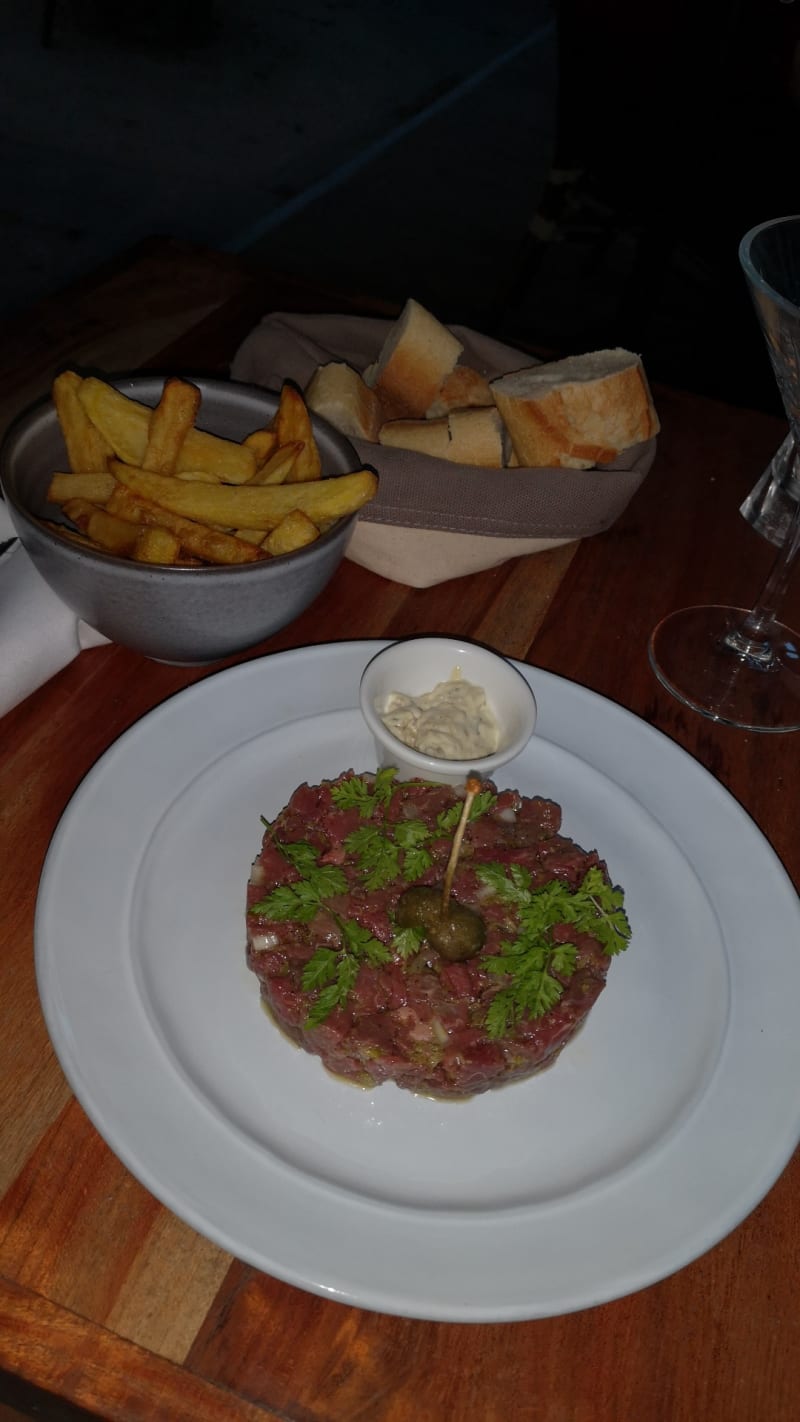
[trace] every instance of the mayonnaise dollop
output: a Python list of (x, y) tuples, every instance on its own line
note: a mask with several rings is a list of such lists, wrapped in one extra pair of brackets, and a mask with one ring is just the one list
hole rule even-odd
[(460, 667), (455, 667), (447, 681), (439, 683), (430, 691), (415, 697), (399, 691), (389, 692), (382, 707), (375, 707), (388, 730), (406, 745), (424, 754), (451, 760), (478, 758), (491, 754), (499, 747), (499, 730), (496, 720), (487, 702), (484, 689), (463, 679)]

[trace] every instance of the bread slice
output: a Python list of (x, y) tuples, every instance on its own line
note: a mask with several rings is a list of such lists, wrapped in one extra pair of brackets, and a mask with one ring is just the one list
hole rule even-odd
[(460, 342), (436, 318), (414, 299), (409, 299), (399, 317), (387, 334), (377, 360), (367, 371), (367, 383), (372, 386), (384, 409), (387, 418), (422, 418), (438, 394), (444, 380), (454, 368), (463, 348)]
[(329, 362), (318, 367), (305, 389), (305, 399), (310, 410), (326, 419), (343, 434), (352, 438), (362, 438), (371, 442), (377, 442), (380, 428), (384, 418), (383, 411), (378, 398), (353, 368), (343, 362)]
[(494, 468), (502, 468), (504, 448), (504, 427), (497, 410), (493, 407), (452, 411), (449, 415), (435, 419), (387, 421), (380, 431), (379, 440), (382, 445), (411, 450), (451, 462)]
[(493, 406), (494, 400), (488, 381), (478, 372), (470, 367), (457, 365), (454, 369), (444, 380), (436, 398), (425, 412), (428, 418), (434, 418), (445, 414), (454, 409)]
[(380, 429), (379, 440), (381, 445), (412, 450), (446, 460), (449, 456), (450, 435), (447, 416), (435, 420), (415, 419), (403, 419), (388, 421)]
[(623, 450), (655, 435), (660, 427), (640, 357), (622, 348), (603, 350), (523, 369), (492, 381), (490, 387), (522, 467), (567, 467), (583, 469), (610, 462)]
[(492, 468), (502, 468), (504, 452), (504, 426), (496, 407), (490, 407), (452, 410), (448, 417), (450, 440), (447, 458), (455, 462)]

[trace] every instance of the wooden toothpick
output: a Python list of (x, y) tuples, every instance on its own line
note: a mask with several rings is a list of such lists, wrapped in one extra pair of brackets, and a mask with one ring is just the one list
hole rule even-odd
[(481, 782), (477, 777), (469, 777), (466, 782), (466, 793), (461, 815), (454, 837), (444, 878), (442, 896), (441, 912), (444, 916), (448, 911), (452, 883), (472, 803), (480, 788)]

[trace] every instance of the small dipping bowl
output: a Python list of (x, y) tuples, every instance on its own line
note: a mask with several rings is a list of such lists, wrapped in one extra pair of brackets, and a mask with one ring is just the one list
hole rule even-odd
[[(522, 674), (506, 658), (476, 643), (448, 637), (421, 637), (395, 642), (375, 655), (363, 671), (360, 686), (360, 706), (366, 723), (375, 739), (378, 767), (395, 766), (401, 779), (419, 778), (451, 785), (463, 784), (471, 772), (483, 779), (493, 779), (497, 771), (523, 751), (535, 728), (537, 709), (533, 692)], [(494, 753), (471, 760), (452, 760), (425, 754), (406, 745), (387, 728), (380, 715), (390, 692), (401, 692), (415, 697), (433, 690), (438, 683), (448, 681), (456, 667), (464, 680), (482, 688), (499, 727), (499, 745)]]

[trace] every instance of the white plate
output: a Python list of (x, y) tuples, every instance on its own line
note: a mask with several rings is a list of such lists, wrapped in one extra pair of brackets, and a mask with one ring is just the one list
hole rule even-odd
[(457, 1105), (417, 1097), (389, 1085), (367, 1092), (330, 1078), (317, 1061), (288, 1044), (260, 1010), (258, 982), (245, 966), (244, 889), (263, 828), (299, 783), (373, 766), (374, 749), (356, 708), (361, 670), (382, 643), (357, 642), (302, 649), (242, 665), (203, 681), (153, 711), (113, 745), (81, 785), (56, 831), (43, 874), (35, 922), (39, 990), (51, 1038), (75, 1094), (112, 1149), (161, 1202), (221, 1246), (265, 1271), (325, 1296), (390, 1313), (456, 1321), (524, 1319), (566, 1312), (627, 1294), (675, 1271), (721, 1239), (759, 1202), (785, 1165), (800, 1135), (800, 1037), (795, 1016), (800, 990), (800, 907), (792, 885), (767, 842), (728, 793), (685, 752), (639, 719), (577, 685), (524, 666), (540, 707), (537, 734), (503, 780), (562, 803), (565, 832), (606, 857), (613, 879), (624, 886), (634, 937), (582, 1031), (550, 1072)]

